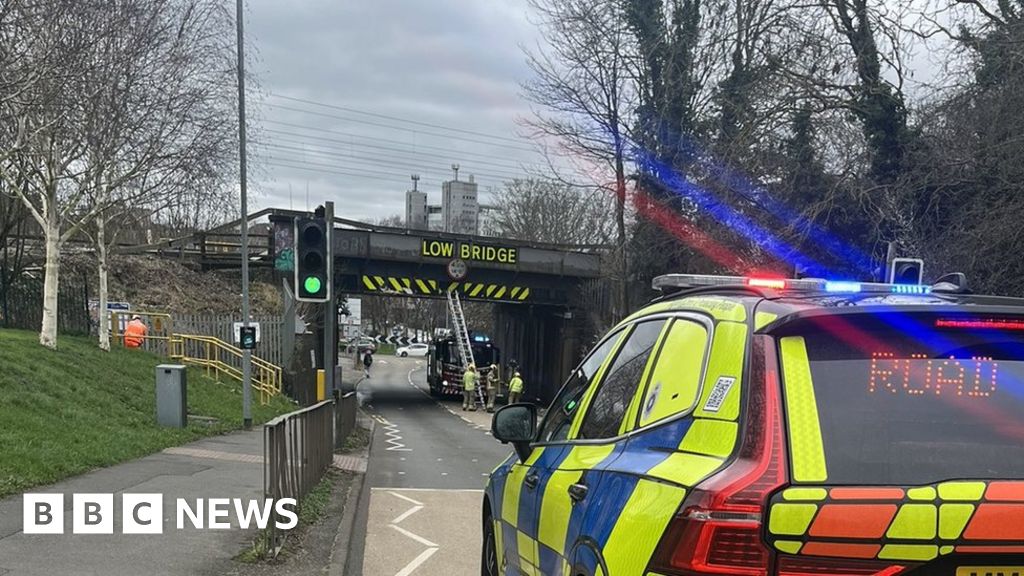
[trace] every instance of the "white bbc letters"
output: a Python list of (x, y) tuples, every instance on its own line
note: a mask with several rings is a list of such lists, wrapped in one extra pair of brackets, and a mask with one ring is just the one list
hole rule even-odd
[(33, 494), (25, 493), (23, 497), (23, 533), (28, 534), (63, 534), (64, 528), (64, 501), (63, 494)]
[(127, 534), (163, 534), (163, 494), (122, 494), (122, 533)]
[(76, 534), (114, 534), (114, 494), (73, 494), (72, 516), (73, 522), (72, 532)]
[[(199, 498), (192, 503), (183, 498), (177, 498), (175, 504), (176, 528), (180, 530), (189, 529), (230, 529), (236, 525), (246, 529), (253, 525), (260, 529), (266, 528), (272, 521), (281, 530), (293, 529), (298, 523), (297, 502), (292, 498), (279, 499)], [(89, 493), (85, 494), (72, 494), (72, 534), (115, 534), (115, 495), (110, 493)], [(123, 493), (120, 504), (120, 534), (164, 534), (163, 494), (133, 494)], [(64, 494), (25, 493), (23, 497), (23, 533), (28, 534), (64, 534)]]

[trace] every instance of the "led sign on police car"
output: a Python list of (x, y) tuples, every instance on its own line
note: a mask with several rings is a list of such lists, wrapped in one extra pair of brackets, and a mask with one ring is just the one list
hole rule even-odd
[(990, 357), (973, 357), (969, 359), (944, 358), (932, 359), (923, 354), (911, 354), (908, 358), (896, 357), (892, 352), (873, 352), (868, 387), (870, 394), (875, 392), (918, 396), (931, 395), (976, 398), (988, 398), (997, 391), (998, 363)]

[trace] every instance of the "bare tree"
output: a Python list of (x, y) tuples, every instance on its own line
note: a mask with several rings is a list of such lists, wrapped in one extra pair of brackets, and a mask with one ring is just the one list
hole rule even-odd
[(0, 159), (0, 174), (43, 231), (46, 254), (44, 278), (43, 311), (40, 344), (56, 348), (59, 258), (62, 245), (92, 219), (99, 209), (86, 207), (84, 191), (73, 184), (84, 172), (83, 162), (87, 149), (82, 119), (89, 87), (84, 78), (102, 62), (102, 55), (95, 49), (100, 39), (109, 37), (121, 23), (107, 15), (107, 3), (96, 0), (76, 1), (54, 0), (42, 3), (24, 1), (12, 3), (6, 16), (15, 28), (6, 30), (4, 40), (10, 43), (3, 52), (17, 52), (19, 57), (6, 63), (10, 95), (0, 101), (0, 138), (6, 151)]
[(539, 24), (547, 46), (528, 53), (528, 63), (535, 77), (524, 85), (526, 96), (541, 108), (528, 123), (538, 135), (555, 138), (565, 153), (592, 174), (590, 185), (614, 195), (617, 294), (615, 317), (626, 314), (626, 215), (628, 131), (627, 123), (637, 104), (637, 95), (628, 70), (628, 53), (631, 37), (619, 3), (613, 0), (529, 0), (539, 19)]
[[(197, 193), (208, 202), (215, 199), (216, 191), (227, 187), (222, 177), (233, 172), (224, 167), (233, 156), (234, 135), (230, 95), (222, 87), (231, 83), (228, 65), (232, 51), (230, 18), (220, 3), (203, 0), (131, 0), (114, 6), (111, 12), (122, 15), (125, 24), (101, 43), (106, 60), (90, 74), (90, 99), (86, 121), (88, 150), (84, 161), (86, 169), (76, 183), (85, 190), (89, 206), (96, 209), (94, 224), (83, 229), (93, 237), (98, 264), (100, 310), (105, 312), (108, 293), (108, 254), (121, 229), (109, 227), (132, 213), (136, 220), (148, 221), (150, 216)], [(109, 350), (109, 317), (100, 313), (99, 347)]]
[[(101, 273), (101, 295), (105, 295), (106, 255), (111, 236), (106, 226), (127, 211), (151, 211), (180, 202), (183, 195), (205, 193), (200, 186), (212, 183), (211, 175), (222, 174), (225, 153), (230, 147), (230, 98), (230, 23), (222, 6), (212, 0), (128, 0), (111, 5), (101, 0), (32, 2), (13, 0), (2, 15), (11, 25), (0, 34), (0, 56), (17, 53), (0, 84), (8, 90), (0, 101), (2, 151), (0, 175), (44, 232), (46, 253), (41, 344), (55, 348), (60, 251), (67, 239), (88, 231), (95, 238)], [(214, 204), (207, 192), (204, 203)]]
[(613, 211), (613, 199), (604, 192), (596, 189), (575, 187), (556, 180), (530, 179), (516, 179), (505, 183), (504, 187), (494, 194), (495, 215), (493, 221), (497, 234), (507, 238), (565, 245), (608, 245), (615, 235), (614, 224), (608, 217)]

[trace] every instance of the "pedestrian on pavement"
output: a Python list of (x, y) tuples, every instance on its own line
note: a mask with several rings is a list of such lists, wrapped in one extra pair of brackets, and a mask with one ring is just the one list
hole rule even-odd
[(367, 350), (363, 357), (363, 362), (365, 375), (366, 379), (370, 377), (370, 368), (373, 362), (372, 354), (371, 351)]
[(499, 375), (498, 366), (492, 363), (489, 368), (486, 378), (487, 392), (487, 400), (486, 411), (490, 413), (495, 411), (494, 410), (495, 401), (498, 393), (499, 383)]
[(519, 402), (523, 391), (523, 381), (519, 372), (515, 371), (513, 376), (509, 384), (509, 404), (514, 404)]
[(473, 395), (476, 389), (478, 377), (476, 370), (475, 364), (470, 363), (464, 373), (463, 380), (463, 411), (467, 410), (476, 411), (476, 403)]
[(139, 315), (133, 315), (130, 321), (126, 326), (124, 332), (123, 340), (125, 348), (140, 348), (144, 343), (148, 331), (147, 327)]

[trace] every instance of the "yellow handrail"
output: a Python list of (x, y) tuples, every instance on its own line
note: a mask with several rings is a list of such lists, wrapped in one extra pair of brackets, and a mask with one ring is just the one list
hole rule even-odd
[[(219, 380), (222, 374), (240, 382), (242, 378), (241, 366), (242, 350), (235, 346), (217, 338), (203, 335), (177, 334), (173, 332), (173, 319), (170, 314), (164, 313), (133, 311), (111, 311), (111, 335), (115, 342), (121, 340), (120, 325), (122, 316), (140, 315), (153, 325), (153, 330), (145, 336), (146, 347), (166, 341), (167, 345), (167, 356), (183, 363), (199, 366), (205, 369), (208, 376)], [(259, 394), (260, 403), (266, 405), (272, 397), (281, 393), (282, 381), (282, 368), (262, 358), (251, 356), (252, 370), (252, 386)], [(238, 361), (232, 363), (232, 358)]]
[[(173, 334), (170, 340), (171, 358), (187, 364), (191, 364), (205, 368), (208, 374), (219, 379), (222, 374), (239, 381), (243, 380), (241, 370), (224, 359), (237, 358), (240, 364), (242, 356), (242, 350), (217, 338), (199, 335)], [(261, 404), (266, 405), (272, 397), (281, 393), (282, 377), (282, 368), (253, 355), (251, 359), (253, 369), (252, 378), (252, 386), (259, 394)]]

